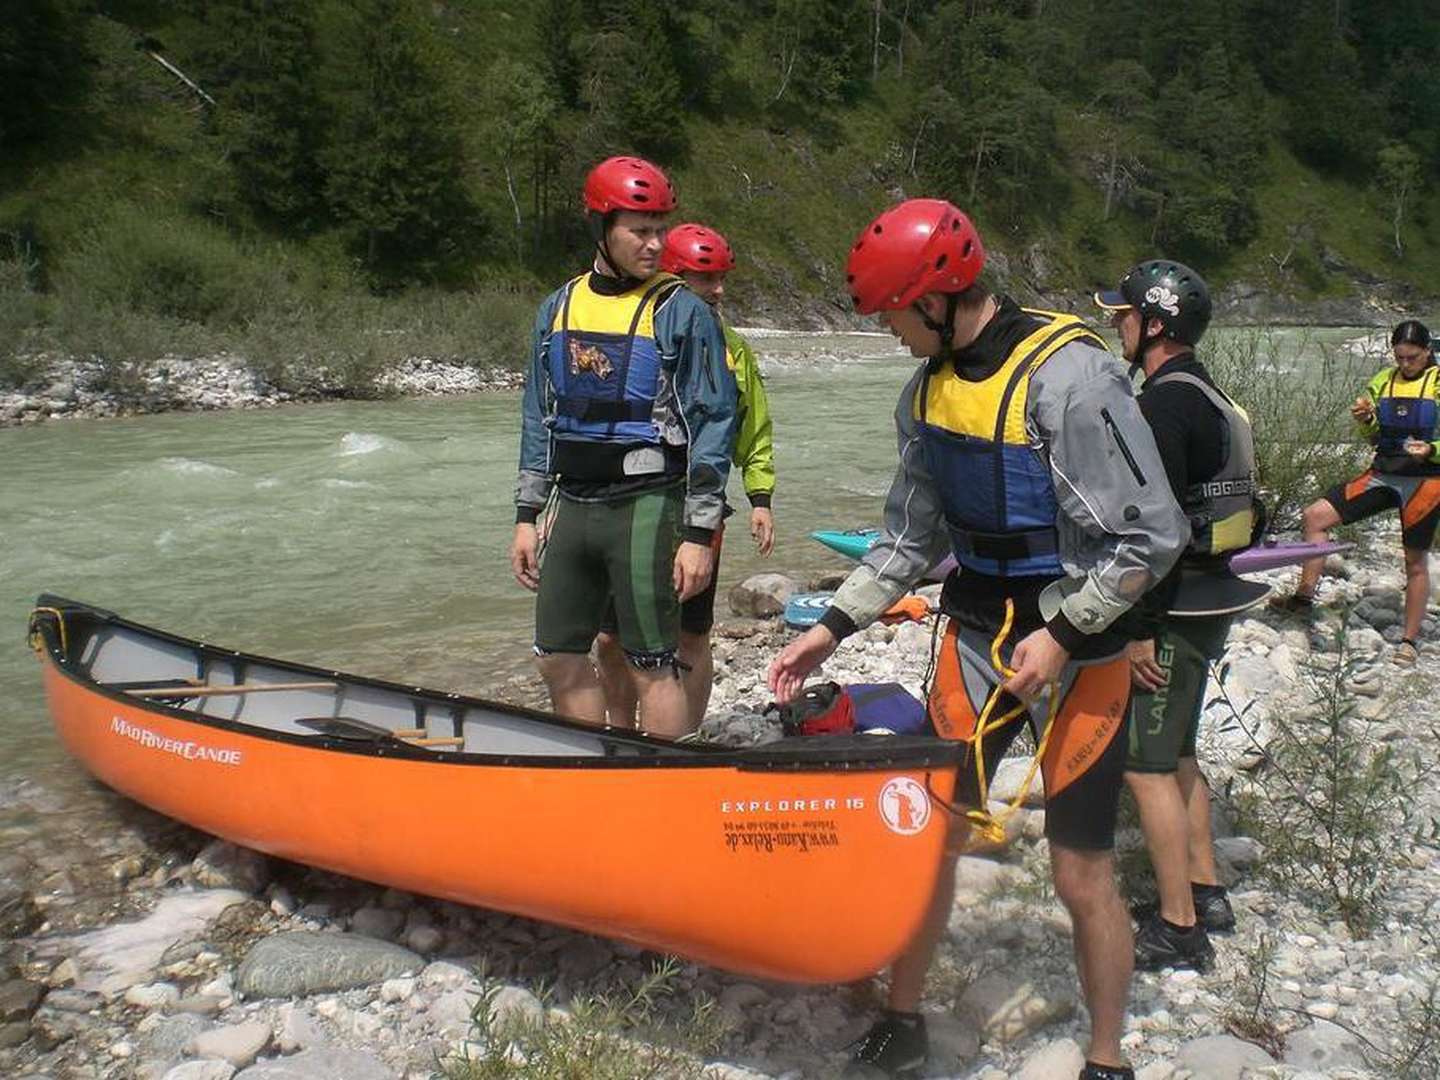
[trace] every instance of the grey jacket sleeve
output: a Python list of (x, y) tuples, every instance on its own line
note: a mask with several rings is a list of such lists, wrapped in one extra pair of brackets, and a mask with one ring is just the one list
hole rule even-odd
[(1107, 353), (1083, 343), (1068, 344), (1032, 377), (1027, 418), (1031, 431), (1047, 451), (1059, 507), (1060, 551), (1068, 577), (1047, 587), (1041, 598), (1041, 612), (1056, 640), (1073, 652), (1086, 638), (1107, 628), (1170, 570), (1189, 541), (1190, 525), (1174, 498), (1150, 430), (1141, 413), (1122, 365)]
[(522, 400), (520, 455), (515, 498), (518, 521), (535, 521), (547, 502), (553, 482), (550, 463), (551, 437), (547, 421), (554, 409), (554, 395), (546, 367), (545, 356), (558, 293), (546, 298), (538, 310), (531, 338), (531, 353)]
[(949, 542), (940, 501), (921, 450), (918, 426), (913, 414), (913, 401), (925, 368), (920, 367), (901, 393), (895, 414), (899, 462), (885, 502), (882, 535), (855, 570), (843, 581), (822, 621), (839, 639), (873, 622), (920, 579), (945, 553)]

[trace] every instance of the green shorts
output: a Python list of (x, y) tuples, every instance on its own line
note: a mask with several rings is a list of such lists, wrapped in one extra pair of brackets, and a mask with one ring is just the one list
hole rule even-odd
[(674, 558), (680, 542), (685, 489), (684, 482), (611, 501), (578, 501), (560, 494), (542, 559), (536, 613), (535, 649), (537, 654), (588, 653), (613, 594), (621, 647), (636, 666), (657, 667), (672, 661), (678, 644), (680, 607), (673, 583)]
[(1169, 675), (1168, 683), (1155, 692), (1135, 690), (1131, 696), (1127, 771), (1158, 773), (1175, 772), (1181, 757), (1195, 757), (1199, 722), (1203, 709), (1210, 662), (1222, 656), (1233, 615), (1213, 617), (1168, 618), (1155, 640), (1157, 664)]

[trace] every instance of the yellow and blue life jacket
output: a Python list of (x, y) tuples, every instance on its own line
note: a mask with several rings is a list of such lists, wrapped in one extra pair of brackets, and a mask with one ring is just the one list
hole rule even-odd
[(1379, 455), (1406, 460), (1405, 441), (1411, 438), (1427, 442), (1434, 440), (1437, 426), (1436, 380), (1440, 377), (1440, 369), (1431, 363), (1418, 379), (1400, 380), (1398, 366), (1389, 372), (1388, 379), (1378, 378), (1372, 382), (1372, 392), (1376, 399), (1376, 420), (1378, 427), (1376, 450)]
[(654, 331), (655, 311), (661, 301), (683, 282), (673, 274), (660, 273), (621, 295), (606, 296), (591, 289), (588, 273), (575, 278), (566, 287), (552, 323), (547, 360), (548, 374), (556, 395), (553, 429), (559, 439), (593, 442), (658, 445), (662, 440), (653, 416), (661, 384), (661, 358)]
[(1020, 341), (996, 371), (979, 381), (966, 381), (950, 369), (927, 373), (918, 387), (913, 405), (925, 461), (939, 493), (957, 562), (967, 571), (1002, 577), (1062, 574), (1056, 524), (1058, 506), (1047, 458), (1028, 435), (1026, 417), (1030, 379), (1064, 345), (1080, 340), (1103, 350), (1107, 347), (1097, 333), (1076, 316), (1026, 309), (1027, 313), (1044, 321)]

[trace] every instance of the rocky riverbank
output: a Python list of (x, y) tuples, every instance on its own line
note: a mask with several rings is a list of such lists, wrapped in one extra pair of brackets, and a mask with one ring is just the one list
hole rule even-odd
[[(302, 389), (281, 388), (238, 356), (220, 355), (204, 357), (168, 357), (150, 365), (120, 373), (97, 361), (55, 357), (37, 363), (37, 373), (22, 389), (0, 392), (0, 426), (31, 424), (53, 419), (96, 418), (176, 411), (207, 411), (243, 408), (258, 408), (355, 396), (355, 391), (321, 371), (313, 372)], [(434, 396), (519, 388), (524, 382), (522, 373), (501, 367), (476, 368), (428, 358), (410, 358), (383, 373), (366, 392), (372, 396)]]
[[(452, 395), (522, 387), (524, 377), (521, 371), (495, 366), (479, 368), (429, 357), (412, 357), (401, 361), (361, 387), (322, 369), (307, 370), (300, 385), (290, 376), (282, 387), (240, 355), (222, 354), (207, 356), (168, 356), (152, 363), (123, 365), (73, 357), (45, 356), (28, 358), (33, 372), (22, 387), (0, 391), (0, 427), (39, 423), (50, 419), (97, 418), (165, 412), (257, 408), (358, 396), (385, 397)], [(1388, 328), (1401, 318), (1417, 313), (1403, 297), (1392, 295), (1379, 285), (1350, 297), (1307, 302), (1275, 297), (1240, 283), (1217, 296), (1217, 322), (1234, 326)], [(730, 315), (740, 323), (762, 328), (782, 326), (807, 332), (874, 331), (874, 322), (827, 301), (778, 294), (750, 297)], [(1052, 293), (1022, 285), (1017, 295), (1047, 309), (1073, 311), (1090, 318), (1095, 312), (1088, 297), (1072, 293)], [(1377, 339), (1376, 358), (1387, 356), (1388, 339)]]
[[(471, 1023), (476, 1001), (487, 1000), (494, 1015), (562, 1026), (579, 1023), (577, 1002), (632, 993), (660, 958), (597, 937), (373, 886), (263, 857), (173, 824), (98, 788), (25, 780), (0, 787), (0, 1076), (87, 1080), (415, 1080), (504, 1049)], [(1200, 1080), (1435, 1077), (1440, 1027), (1435, 1011), (1440, 949), (1433, 928), (1440, 905), (1440, 854), (1434, 831), (1440, 796), (1433, 784), (1407, 785), (1404, 819), (1371, 802), (1369, 827), (1383, 830), (1385, 884), (1364, 934), (1307, 892), (1275, 883), (1284, 851), (1237, 826), (1236, 808), (1256, 799), (1287, 807), (1285, 743), (1315, 711), (1314, 675), (1338, 671), (1346, 696), (1342, 730), (1433, 764), (1438, 747), (1433, 718), (1440, 657), (1433, 647), (1408, 671), (1388, 661), (1401, 610), (1398, 537), (1382, 528), (1350, 559), (1333, 559), (1313, 622), (1257, 611), (1237, 622), (1227, 649), (1223, 698), (1210, 704), (1200, 754), (1217, 798), (1217, 846), (1240, 921), (1235, 935), (1219, 939), (1216, 970), (1137, 975), (1124, 1043), (1143, 1080)], [(1033, 791), (1007, 830), (1006, 842), (962, 859), (959, 898), (925, 999), (933, 1050), (925, 1075), (973, 1080), (1067, 1080), (1076, 1074), (1085, 1026), (1070, 952), (1068, 919), (1048, 888), (1040, 797)], [(843, 1046), (867, 1027), (884, 989), (880, 979), (848, 987), (799, 988), (740, 979), (682, 962), (668, 975), (659, 1013), (683, 1025), (698, 1003), (711, 1002), (719, 1040), (702, 1053), (715, 1080), (830, 1077), (843, 1069)], [(716, 691), (705, 734), (726, 743), (779, 737), (764, 688), (765, 666), (789, 634), (772, 617), (735, 617), (716, 631)], [(841, 682), (897, 681), (918, 692), (933, 628), (914, 623), (872, 628), (843, 645), (823, 674)], [(828, 583), (798, 578), (747, 592), (746, 610), (762, 613), (790, 588)], [(1129, 881), (1145, 880), (1133, 816), (1120, 838)], [(1004, 763), (994, 797), (1017, 793), (1023, 759)], [(509, 696), (538, 700), (533, 680), (493, 688)], [(805, 913), (776, 909), (776, 932)], [(1431, 605), (1426, 637), (1434, 642), (1440, 609)], [(509, 1075), (530, 1075), (511, 1047)], [(1404, 774), (1368, 778), (1401, 790)]]

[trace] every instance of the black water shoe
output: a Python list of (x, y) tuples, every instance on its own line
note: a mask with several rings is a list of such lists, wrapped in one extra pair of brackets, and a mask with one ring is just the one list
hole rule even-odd
[(887, 1010), (865, 1035), (850, 1045), (852, 1067), (846, 1071), (846, 1076), (918, 1077), (928, 1057), (928, 1040), (923, 1016), (917, 1013), (904, 1013)]
[(1314, 596), (1297, 592), (1288, 594), (1272, 597), (1267, 605), (1270, 610), (1279, 614), (1295, 615), (1308, 618), (1315, 613), (1316, 604)]
[(1155, 971), (1165, 968), (1190, 968), (1202, 973), (1208, 972), (1213, 965), (1215, 953), (1204, 926), (1198, 923), (1190, 928), (1179, 928), (1157, 915), (1141, 923), (1134, 940), (1136, 970)]
[(1132, 1068), (1125, 1066), (1106, 1066), (1087, 1061), (1077, 1080), (1135, 1080), (1135, 1074)]
[[(1211, 934), (1232, 932), (1237, 924), (1225, 887), (1220, 885), (1204, 885), (1191, 882), (1192, 899), (1198, 922)], [(1159, 912), (1159, 901), (1154, 899), (1130, 906), (1131, 915), (1138, 925), (1157, 917)]]
[(1210, 933), (1229, 933), (1234, 931), (1237, 922), (1224, 885), (1204, 885), (1191, 882), (1192, 896), (1198, 922)]

